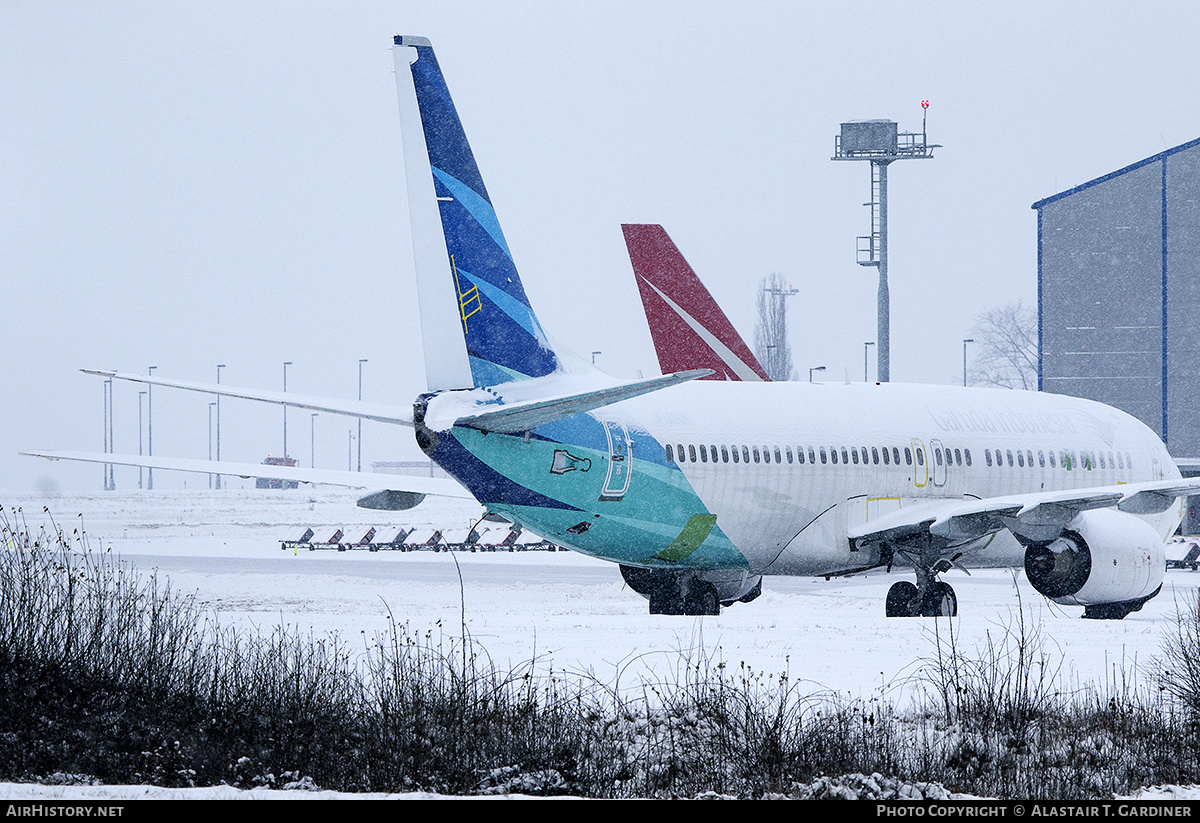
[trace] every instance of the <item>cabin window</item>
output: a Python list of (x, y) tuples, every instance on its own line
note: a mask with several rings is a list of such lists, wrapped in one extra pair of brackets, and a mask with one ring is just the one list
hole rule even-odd
[(674, 463), (673, 449), (672, 444), (666, 444), (666, 457), (668, 463)]
[(1025, 467), (1025, 457), (1023, 453), (1018, 449), (1017, 454), (1018, 467)]
[(758, 447), (753, 447), (752, 451), (754, 463), (760, 463), (760, 453)]
[(694, 445), (689, 444), (688, 447), (689, 460), (693, 463), (697, 461), (696, 451)]
[[(776, 464), (782, 463), (781, 457), (781, 453), (779, 447), (774, 447), (774, 456)], [(790, 458), (790, 452), (789, 455)]]
[(721, 449), (722, 463), (729, 463), (729, 453), (727, 447), (722, 444)]
[(955, 463), (958, 467), (962, 465), (962, 454), (959, 448), (954, 449)]
[[(879, 456), (878, 447), (871, 447), (872, 460), (873, 464), (878, 465), (880, 461)], [(886, 448), (885, 450), (885, 456), (886, 454)]]
[(825, 448), (821, 446), (820, 451), (820, 461), (823, 465), (827, 463), (827, 454)]
[(785, 447), (786, 459), (789, 464), (793, 463), (793, 455), (791, 446)]
[[(945, 458), (947, 466), (953, 465), (952, 460), (952, 453), (950, 448), (946, 446), (945, 451)], [(960, 462), (961, 465), (961, 459)]]
[(743, 461), (744, 463), (749, 464), (750, 462), (750, 457), (748, 448), (742, 445), (741, 449)]
[(708, 463), (707, 450), (704, 444), (699, 445), (699, 450), (700, 458), (702, 463)]
[(851, 447), (850, 452), (853, 464), (857, 465), (859, 462), (859, 456), (857, 447)]
[(842, 447), (841, 452), (842, 464), (848, 464), (848, 455), (846, 447)]
[(731, 447), (732, 459), (734, 463), (739, 463), (739, 451), (737, 445)]
[(1043, 451), (1039, 449), (1038, 455), (1038, 459), (1039, 467), (1044, 468), (1045, 466), (1045, 455)]
[(1108, 454), (1109, 459), (1108, 464), (1110, 469), (1113, 469), (1117, 467), (1117, 465), (1114, 459), (1114, 454), (1111, 450)]
[[(815, 455), (813, 447), (808, 447), (808, 458), (810, 463), (815, 463)], [(822, 456), (821, 462), (824, 463), (824, 456)]]
[(899, 451), (898, 447), (892, 447), (893, 460), (894, 464), (898, 466), (900, 463)]
[(993, 463), (992, 462), (991, 449), (985, 449), (985, 461), (987, 466), (991, 467)]
[(913, 462), (912, 457), (912, 452), (909, 447), (905, 447), (904, 452), (906, 464), (911, 466)]
[(970, 467), (972, 464), (971, 454), (968, 448), (963, 450), (964, 454), (965, 462), (966, 466)]
[(1117, 466), (1122, 469), (1125, 467), (1123, 458), (1121, 453), (1117, 451), (1116, 455), (1117, 459)]
[(925, 454), (923, 449), (918, 448), (914, 449), (916, 460), (918, 466), (925, 466)]
[(1031, 469), (1033, 466), (1033, 457), (1032, 450), (1026, 450), (1026, 456), (1027, 464)]
[(718, 462), (718, 449), (716, 445), (710, 445), (709, 449), (711, 460), (714, 464)]
[(683, 444), (678, 444), (676, 453), (678, 458), (678, 462), (684, 462), (686, 458), (685, 457), (685, 448)]
[(838, 459), (837, 447), (832, 447), (830, 450), (831, 458), (831, 462), (836, 465), (839, 462)]
[(797, 447), (796, 452), (797, 462), (801, 464), (805, 464), (805, 454), (804, 447)]
[(1106, 464), (1105, 455), (1106, 454), (1102, 451), (1098, 453), (1099, 466), (1102, 470), (1107, 467)]
[(1056, 459), (1055, 454), (1052, 449), (1048, 453), (1049, 464), (1051, 468), (1056, 468)]
[(942, 452), (940, 448), (932, 450), (934, 451), (935, 460), (937, 465), (940, 466), (943, 464), (942, 456)]
[(1130, 452), (1125, 453), (1126, 468), (1131, 469), (1133, 468), (1133, 463)]

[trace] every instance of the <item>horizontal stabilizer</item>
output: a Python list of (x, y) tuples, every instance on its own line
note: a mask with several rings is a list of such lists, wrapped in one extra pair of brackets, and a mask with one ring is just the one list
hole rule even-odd
[[(468, 491), (452, 479), (401, 475), (383, 475), (371, 473), (192, 459), (66, 451), (30, 451), (22, 454), (54, 460), (62, 460), (119, 465), (249, 478), (259, 478), (336, 486), (352, 489), (382, 490), (378, 494), (393, 496), (378, 498), (380, 504), (364, 506), (370, 508), (397, 508), (402, 501), (420, 501), (426, 494), (461, 499), (474, 499)], [(363, 500), (374, 499), (377, 495), (370, 495)]]
[(412, 426), (411, 407), (319, 397), (280, 392), (232, 387), (222, 384), (212, 384), (163, 378), (106, 370), (81, 369), (83, 373), (115, 379), (269, 403), (313, 411), (340, 414), (385, 423)]
[(589, 411), (706, 376), (713, 372), (708, 369), (697, 369), (582, 393), (497, 407), (485, 412), (459, 418), (455, 425), (502, 433), (517, 433), (527, 431), (568, 416)]

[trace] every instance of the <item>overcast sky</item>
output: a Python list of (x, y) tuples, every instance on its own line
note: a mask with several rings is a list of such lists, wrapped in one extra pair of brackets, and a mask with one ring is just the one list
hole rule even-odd
[[(363, 357), (363, 399), (408, 404), (424, 387), (391, 50), (394, 33), (431, 38), (534, 307), (551, 335), (621, 377), (658, 371), (619, 227), (622, 222), (662, 223), (746, 339), (752, 340), (756, 285), (775, 272), (801, 291), (790, 303), (791, 342), (797, 368), (826, 365), (829, 380), (862, 380), (863, 342), (875, 340), (875, 271), (855, 264), (855, 237), (868, 233), (869, 166), (829, 161), (840, 121), (886, 117), (919, 132), (922, 99), (929, 99), (929, 139), (942, 145), (934, 160), (898, 163), (889, 170), (893, 381), (951, 383), (961, 381), (962, 342), (980, 311), (1014, 300), (1036, 300), (1036, 200), (1200, 136), (1195, 50), (1200, 11), (1193, 3), (948, 3), (634, 3), (356, 2), (52, 3), (10, 0), (0, 5), (0, 255), (5, 345), (0, 370), (6, 393), (0, 428), (0, 490), (100, 487), (101, 468), (48, 463), (16, 455), (28, 448), (102, 449), (102, 383), (78, 368), (113, 368), (211, 382), (221, 362), (226, 383), (279, 389), (288, 360), (288, 390), (353, 398)], [(160, 389), (154, 393), (155, 454), (206, 457), (209, 397)], [(282, 449), (281, 410), (240, 401), (222, 401), (222, 457), (254, 462)], [(317, 466), (346, 467), (352, 420), (294, 411), (289, 414), (289, 451), (307, 465), (314, 431)], [(408, 430), (364, 427), (363, 462), (418, 458)], [(138, 387), (124, 383), (114, 397), (116, 451), (138, 452)], [(159, 487), (206, 484), (205, 479), (157, 472)], [(137, 470), (116, 470), (118, 487), (136, 486)]]

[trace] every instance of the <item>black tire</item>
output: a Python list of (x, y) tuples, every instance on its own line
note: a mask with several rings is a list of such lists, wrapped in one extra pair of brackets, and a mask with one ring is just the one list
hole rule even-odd
[(649, 613), (653, 615), (681, 615), (686, 614), (685, 607), (685, 602), (683, 598), (677, 595), (654, 595), (649, 598)]
[(692, 580), (688, 587), (688, 591), (683, 603), (683, 613), (687, 615), (700, 616), (716, 616), (720, 614), (720, 603), (716, 588), (710, 583), (700, 580)]
[(918, 611), (914, 608), (918, 599), (918, 590), (916, 585), (908, 581), (899, 581), (891, 586), (886, 597), (885, 608), (887, 617), (907, 617), (914, 616)]
[(957, 601), (956, 596), (951, 586), (938, 580), (930, 586), (922, 604), (922, 615), (927, 616), (957, 617)]
[(1085, 606), (1083, 619), (1116, 620), (1121, 620), (1135, 609), (1127, 602), (1096, 604)]

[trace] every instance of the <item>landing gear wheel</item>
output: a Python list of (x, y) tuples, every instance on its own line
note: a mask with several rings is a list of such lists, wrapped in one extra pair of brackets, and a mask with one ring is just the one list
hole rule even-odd
[(908, 581), (899, 581), (891, 586), (888, 592), (885, 605), (887, 617), (906, 617), (915, 616), (918, 612), (917, 608), (918, 602), (918, 590), (916, 585)]
[(720, 604), (716, 588), (710, 583), (700, 580), (693, 580), (688, 587), (688, 591), (684, 601), (683, 613), (687, 615), (715, 616), (720, 614)]
[(922, 605), (921, 612), (923, 616), (932, 616), (953, 617), (957, 616), (957, 601), (956, 596), (951, 586), (941, 581), (936, 581), (928, 588)]

